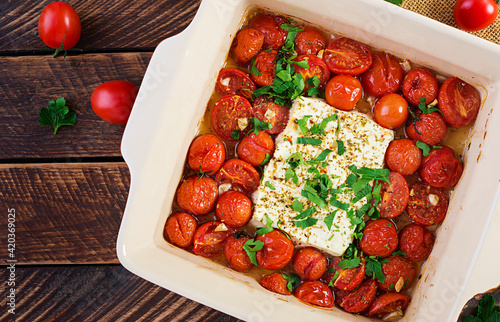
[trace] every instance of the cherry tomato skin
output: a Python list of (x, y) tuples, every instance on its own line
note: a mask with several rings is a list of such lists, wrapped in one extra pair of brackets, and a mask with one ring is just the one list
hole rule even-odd
[(411, 219), (417, 223), (424, 225), (432, 225), (440, 222), (445, 218), (449, 202), (448, 198), (442, 190), (430, 186), (424, 182), (417, 182), (410, 187), (410, 197), (406, 210)]
[(390, 93), (394, 93), (398, 91), (402, 83), (404, 75), (404, 71), (399, 62), (395, 57), (387, 53), (379, 52), (373, 53), (373, 62), (368, 70), (361, 75), (361, 82), (365, 91), (369, 94), (376, 97), (382, 97), (382, 96)]
[(449, 126), (456, 127), (462, 127), (472, 122), (477, 116), (481, 102), (478, 91), (471, 85), (456, 77), (453, 77), (446, 80), (440, 87), (438, 97), (438, 107), (442, 112), (444, 120)]
[(231, 135), (234, 131), (242, 131), (239, 122), (248, 123), (250, 119), (252, 106), (248, 100), (238, 95), (226, 95), (219, 99), (213, 106), (211, 114), (211, 124), (216, 134), (220, 136), (223, 139), (229, 141), (236, 141)]
[(366, 254), (370, 256), (376, 256), (387, 257), (395, 251), (399, 243), (396, 229), (392, 223), (385, 219), (378, 219), (369, 221), (363, 231), (363, 236), (359, 243), (361, 250)]
[(410, 260), (400, 255), (387, 257), (387, 260), (382, 263), (382, 272), (385, 276), (385, 282), (383, 283), (378, 282), (378, 285), (381, 290), (387, 291), (398, 290), (398, 282), (404, 284), (400, 286), (402, 291), (403, 290), (411, 286), (415, 280), (416, 276), (416, 267), (414, 263)]
[(196, 219), (191, 215), (187, 213), (179, 212), (171, 215), (168, 218), (165, 226), (164, 233), (167, 236), (171, 243), (180, 247), (187, 247), (192, 244), (195, 232), (197, 230), (198, 226)]
[(375, 105), (374, 110), (374, 117), (376, 122), (380, 125), (386, 128), (390, 129), (394, 129), (404, 124), (407, 119), (409, 114), (407, 101), (400, 95), (394, 93), (390, 93), (383, 96), (379, 99)]
[(333, 307), (334, 303), (334, 299), (332, 291), (323, 283), (319, 281), (307, 281), (299, 286), (294, 292), (294, 296), (300, 300), (307, 303), (318, 306), (323, 307), (329, 308)]
[[(332, 284), (339, 290), (348, 291), (352, 290), (358, 287), (361, 283), (365, 277), (366, 263), (364, 259), (361, 259), (361, 264), (357, 267), (344, 269), (340, 268), (339, 264), (342, 260), (342, 257), (334, 257), (331, 262), (329, 267), (334, 269), (337, 272), (339, 272), (338, 276)], [(335, 277), (335, 273), (328, 273), (325, 275), (325, 279), (328, 283), (326, 284), (330, 285), (331, 280)]]
[(278, 134), (282, 132), (285, 128), (288, 122), (289, 118), (290, 111), (286, 106), (280, 105), (274, 102), (274, 100), (266, 95), (261, 95), (255, 99), (252, 111), (252, 116), (258, 119), (263, 122), (271, 123), (272, 127), (268, 130), (266, 130), (266, 133), (271, 134)]
[(421, 261), (427, 259), (431, 252), (433, 248), (434, 242), (434, 238), (430, 232), (419, 224), (410, 224), (402, 229), (399, 236), (400, 240), (399, 246), (401, 250), (405, 253), (410, 260), (415, 261)]
[(327, 82), (325, 93), (325, 98), (328, 104), (340, 110), (347, 111), (353, 109), (362, 97), (362, 89), (361, 84), (357, 78), (351, 76), (345, 75), (336, 75)]
[(455, 156), (455, 152), (450, 148), (446, 146), (443, 146), (439, 149), (434, 148), (430, 151), (429, 155), (423, 158), (419, 173), (422, 179), (428, 184), (437, 188), (444, 188), (446, 189), (451, 188), (456, 185), (462, 174), (463, 170), (462, 166)]
[(223, 253), (227, 263), (233, 269), (240, 272), (245, 271), (249, 269), (254, 266), (251, 262), (246, 252), (243, 248), (244, 244), (251, 238), (247, 237), (236, 238), (232, 234), (225, 242)]
[(239, 158), (247, 162), (253, 166), (258, 166), (263, 164), (267, 157), (272, 157), (275, 147), (274, 142), (270, 135), (263, 131), (258, 131), (258, 134), (256, 136), (253, 131), (248, 136), (244, 136), (240, 143), (238, 144), (237, 149), (237, 153)]
[(366, 71), (372, 63), (372, 56), (366, 45), (351, 39), (342, 37), (333, 39), (327, 46), (323, 54), (323, 59), (327, 65), (331, 72), (338, 74), (353, 75), (357, 75)]
[(257, 188), (260, 182), (260, 176), (256, 169), (246, 162), (239, 159), (231, 159), (226, 161), (222, 167), (216, 175), (216, 179), (217, 185), (225, 184), (226, 183), (231, 184), (231, 189), (246, 194), (247, 196), (254, 192)]
[(181, 183), (177, 191), (177, 202), (182, 209), (196, 215), (204, 215), (209, 213), (214, 208), (218, 193), (217, 185), (212, 178), (208, 177), (199, 178), (198, 176), (191, 176), (184, 179)]
[(291, 291), (287, 288), (288, 281), (279, 273), (274, 273), (270, 275), (264, 276), (260, 279), (259, 284), (265, 288), (273, 292), (284, 295), (292, 295)]
[(262, 87), (268, 85), (272, 85), (275, 74), (276, 64), (275, 60), (277, 55), (277, 51), (273, 50), (269, 51), (263, 50), (258, 53), (255, 59), (255, 67), (260, 73), (251, 73), (251, 78), (258, 86)]
[(458, 0), (455, 4), (453, 14), (455, 22), (460, 29), (467, 31), (476, 31), (487, 28), (489, 26), (494, 22), (498, 14), (498, 8), (497, 3), (493, 0)]
[(257, 236), (256, 239), (261, 241), (265, 244), (262, 249), (256, 253), (257, 261), (259, 265), (265, 269), (272, 270), (282, 269), (292, 258), (294, 250), (294, 247), (291, 241), (281, 232), (277, 230), (274, 230), (266, 234)]
[(369, 309), (368, 314), (370, 316), (376, 315), (380, 316), (385, 314), (394, 312), (398, 310), (404, 311), (408, 305), (409, 301), (409, 297), (403, 294), (398, 293), (394, 292), (390, 292), (388, 293), (384, 293), (379, 296), (372, 304)]
[(251, 20), (249, 27), (258, 30), (264, 34), (264, 49), (271, 48), (277, 50), (283, 46), (288, 32), (280, 28), (281, 23), (286, 23), (286, 20), (280, 17), (269, 15), (260, 15)]
[(231, 227), (238, 227), (242, 226), (247, 223), (250, 219), (252, 215), (252, 203), (249, 198), (245, 195), (239, 192), (235, 191), (226, 191), (220, 195), (216, 205), (215, 212), (217, 218), (228, 226)]
[(296, 50), (298, 55), (317, 55), (319, 51), (325, 48), (327, 41), (325, 37), (318, 29), (310, 27), (306, 27), (302, 29), (304, 30), (298, 32), (295, 39)]
[(447, 132), (447, 126), (443, 118), (440, 113), (436, 112), (426, 114), (422, 113), (418, 114), (419, 120), (409, 120), (405, 129), (407, 136), (413, 140), (423, 142), (431, 146), (439, 144), (446, 136)]
[(64, 43), (62, 50), (66, 50), (74, 47), (79, 40), (81, 33), (81, 23), (77, 12), (69, 4), (62, 2), (52, 2), (44, 8), (39, 18), (38, 25), (38, 30), (40, 37), (44, 44), (51, 48), (58, 49)]
[(262, 47), (264, 43), (264, 34), (256, 29), (250, 28), (246, 28), (239, 31), (236, 36), (233, 42), (231, 49), (235, 60), (237, 64), (242, 65), (246, 65), (255, 57)]
[(304, 80), (305, 84), (304, 92), (307, 92), (308, 89), (312, 87), (307, 81), (315, 76), (320, 80), (319, 89), (323, 89), (328, 81), (330, 77), (330, 71), (322, 59), (314, 55), (299, 55), (293, 60), (298, 62), (302, 61), (306, 61), (310, 68), (305, 69), (299, 66), (295, 65), (295, 73), (301, 74)]
[(226, 227), (224, 227), (222, 223), (218, 222), (207, 222), (199, 227), (196, 231), (194, 237), (194, 241), (193, 252), (197, 255), (208, 258), (214, 257), (222, 253), (224, 248), (225, 241), (234, 233), (234, 229)]
[(327, 262), (326, 258), (322, 253), (315, 249), (311, 247), (305, 247), (307, 248), (302, 248), (298, 251), (296, 253), (293, 258), (292, 263), (294, 270), (299, 276), (303, 280), (310, 281), (319, 279), (325, 272), (327, 267)]
[(126, 124), (128, 120), (138, 92), (137, 86), (129, 81), (116, 80), (114, 81), (109, 81), (101, 84), (94, 90), (91, 96), (91, 105), (93, 110), (101, 119), (114, 124)]
[(252, 99), (252, 94), (256, 89), (256, 85), (248, 75), (242, 71), (237, 69), (227, 68), (225, 69), (221, 69), (218, 76), (216, 84), (216, 88), (218, 92), (222, 95), (239, 95), (249, 100)]
[(421, 98), (424, 97), (426, 104), (430, 104), (437, 98), (439, 86), (437, 79), (431, 72), (425, 69), (421, 68), (414, 68), (407, 72), (403, 80), (402, 86), (402, 90), (404, 97), (410, 105), (417, 106), (421, 103)]
[(386, 151), (386, 155), (385, 157), (387, 165), (391, 171), (397, 172), (403, 175), (409, 175), (417, 171), (421, 163), (422, 158), (422, 154), (420, 150), (416, 145), (415, 142), (409, 139), (399, 139), (391, 141)]
[(382, 218), (394, 218), (398, 216), (403, 212), (407, 205), (409, 200), (409, 190), (408, 185), (404, 177), (400, 173), (396, 172), (392, 172), (389, 174), (389, 178), (390, 184), (384, 181), (378, 182), (381, 183), (381, 190), (380, 194), (381, 196), (380, 207), (379, 211)]
[(224, 162), (226, 155), (225, 147), (222, 141), (216, 136), (212, 134), (205, 134), (196, 138), (191, 145), (188, 152), (188, 164), (192, 170), (210, 174), (215, 174), (221, 167)]
[(361, 284), (357, 289), (350, 291), (340, 291), (336, 292), (336, 300), (338, 305), (348, 312), (353, 313), (358, 313), (366, 310), (370, 306), (374, 299), (376, 294), (377, 288), (377, 283), (372, 279), (368, 279)]

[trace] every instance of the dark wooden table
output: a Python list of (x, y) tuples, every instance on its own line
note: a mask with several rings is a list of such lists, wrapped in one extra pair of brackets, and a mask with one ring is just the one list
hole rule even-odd
[[(15, 316), (17, 321), (86, 321), (147, 320), (232, 321), (236, 319), (150, 283), (130, 273), (119, 264), (116, 253), (116, 240), (130, 185), (129, 171), (120, 154), (120, 145), (124, 127), (107, 123), (96, 116), (90, 107), (90, 95), (100, 83), (112, 80), (128, 80), (139, 86), (154, 49), (160, 41), (184, 30), (198, 10), (199, 0), (135, 0), (76, 0), (68, 1), (79, 14), (82, 25), (82, 35), (77, 46), (83, 52), (68, 55), (69, 67), (61, 57), (53, 59), (50, 50), (39, 49), (43, 45), (36, 35), (38, 18), (42, 10), (50, 1), (1, 0), (0, 5), (0, 239), (0, 254), (2, 269), (2, 301), (0, 321), (14, 320), (5, 300), (15, 288)], [(66, 97), (67, 105), (79, 116), (77, 125), (61, 127), (54, 136), (50, 127), (37, 124), (39, 109), (60, 96)], [(9, 214), (15, 213), (15, 244), (14, 257), (9, 257), (8, 242), (8, 226)]]

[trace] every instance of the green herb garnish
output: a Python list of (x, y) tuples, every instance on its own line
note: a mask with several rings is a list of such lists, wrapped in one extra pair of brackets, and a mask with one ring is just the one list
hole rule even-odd
[(64, 125), (75, 125), (77, 116), (75, 112), (70, 112), (68, 107), (66, 105), (66, 100), (62, 97), (58, 97), (55, 102), (54, 100), (49, 101), (48, 108), (41, 108), (39, 112), (39, 118), (38, 123), (41, 125), (49, 125), (53, 126), (54, 130), (53, 134), (56, 135), (58, 128)]

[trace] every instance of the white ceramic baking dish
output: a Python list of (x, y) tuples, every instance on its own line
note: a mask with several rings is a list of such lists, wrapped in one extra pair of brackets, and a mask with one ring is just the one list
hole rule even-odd
[(338, 309), (322, 309), (303, 304), (293, 297), (280, 296), (264, 289), (253, 279), (168, 244), (161, 235), (183, 168), (187, 150), (197, 131), (216, 80), (216, 76), (226, 57), (233, 37), (248, 7), (253, 5), (265, 7), (277, 12), (301, 18), (324, 28), (385, 50), (447, 74), (458, 76), (478, 87), (484, 102), (470, 137), (464, 174), (453, 195), (448, 215), (438, 233), (437, 241), (431, 256), (427, 262), (405, 317), (406, 321), (454, 321), (465, 300), (461, 299), (494, 209), (500, 177), (500, 148), (497, 140), (500, 136), (500, 112), (494, 108), (500, 105), (499, 89), (500, 75), (500, 47), (488, 42), (381, 0), (310, 0), (306, 1), (284, 0), (204, 0), (194, 20), (184, 32), (162, 42), (155, 51), (144, 78), (123, 138), (122, 152), (131, 173), (131, 188), (118, 238), (117, 252), (121, 263), (132, 272), (150, 281), (182, 295), (242, 319), (252, 321), (296, 321), (300, 320), (359, 321), (368, 319), (346, 313)]

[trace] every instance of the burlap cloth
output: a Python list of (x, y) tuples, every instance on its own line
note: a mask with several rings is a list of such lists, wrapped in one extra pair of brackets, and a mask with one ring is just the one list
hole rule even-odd
[[(402, 6), (404, 8), (415, 12), (441, 22), (454, 27), (457, 28), (453, 16), (453, 8), (456, 0), (404, 0)], [(474, 35), (485, 39), (500, 45), (500, 18), (497, 18), (493, 24), (487, 28), (476, 32), (470, 32)]]

